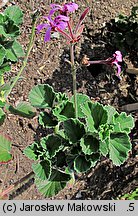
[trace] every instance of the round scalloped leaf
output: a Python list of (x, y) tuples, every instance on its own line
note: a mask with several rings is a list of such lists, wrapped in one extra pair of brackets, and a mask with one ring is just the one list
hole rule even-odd
[(6, 55), (6, 51), (4, 47), (1, 45), (0, 46), (0, 67), (3, 63), (4, 59)]
[(55, 195), (65, 187), (68, 181), (70, 181), (71, 177), (70, 175), (60, 171), (53, 169), (50, 177), (48, 180), (42, 181), (41, 179), (37, 178), (35, 179), (35, 183), (37, 187), (40, 192), (41, 193), (46, 197), (51, 197)]
[(14, 22), (7, 17), (6, 16), (4, 17), (5, 21), (4, 24), (0, 25), (0, 31), (1, 35), (7, 39), (12, 38), (14, 39), (19, 36), (20, 32), (19, 28), (18, 26), (14, 24)]
[(46, 137), (42, 138), (41, 142), (40, 142), (43, 148), (47, 150), (48, 151), (47, 156), (49, 155), (50, 158), (54, 157), (56, 154), (58, 152), (63, 148), (64, 140), (58, 136), (56, 135), (55, 135), (51, 134), (53, 135), (49, 135)]
[(8, 42), (5, 47), (6, 51), (6, 56), (7, 60), (9, 60), (15, 62), (17, 61), (19, 57), (23, 57), (24, 55), (24, 53), (22, 47), (19, 42), (18, 42), (15, 40), (16, 41)]
[(3, 110), (0, 108), (0, 125), (2, 125), (3, 124), (6, 117), (6, 116)]
[(115, 165), (119, 166), (124, 163), (128, 156), (128, 153), (131, 149), (131, 145), (129, 137), (126, 133), (115, 133), (110, 135), (109, 148), (109, 156), (111, 160), (112, 160)]
[(8, 16), (10, 19), (14, 21), (14, 22), (17, 26), (21, 24), (22, 24), (23, 20), (23, 13), (21, 9), (16, 5), (12, 6), (10, 6), (5, 9), (4, 14)]
[(12, 158), (12, 156), (10, 152), (11, 150), (11, 145), (12, 143), (10, 139), (8, 139), (10, 138), (2, 134), (0, 134), (0, 164), (2, 163), (6, 163), (10, 161)]
[(57, 105), (53, 111), (53, 115), (57, 117), (59, 121), (64, 121), (70, 118), (74, 118), (75, 116), (75, 111), (73, 105), (73, 103), (68, 101), (66, 102), (61, 103), (58, 107)]
[(29, 95), (29, 100), (31, 104), (35, 107), (40, 108), (52, 108), (55, 97), (55, 92), (54, 92), (52, 87), (47, 84), (41, 84), (34, 86), (30, 92)]
[[(127, 116), (125, 112), (122, 112), (122, 113), (115, 116), (114, 120), (115, 128), (115, 132), (125, 132), (130, 133), (132, 129), (134, 126), (134, 120), (132, 116), (130, 115)], [(119, 127), (116, 127), (116, 123), (118, 126)]]
[(78, 141), (82, 138), (85, 133), (84, 124), (82, 123), (77, 119), (70, 119), (68, 120), (63, 123), (64, 127), (65, 133), (66, 134), (70, 141), (74, 143)]
[(99, 103), (86, 102), (84, 106), (82, 106), (82, 111), (86, 117), (87, 124), (88, 126), (88, 130), (92, 132), (96, 129), (96, 130), (98, 129), (100, 125), (107, 123), (108, 118), (107, 111), (105, 110), (103, 105)]
[(10, 71), (11, 69), (10, 63), (7, 62), (5, 66), (5, 64), (2, 64), (0, 67), (0, 75), (2, 75), (6, 72)]
[(105, 140), (101, 141), (100, 141), (99, 145), (100, 143), (99, 149), (102, 155), (105, 156), (109, 153), (109, 138), (108, 136)]
[(90, 155), (93, 153), (97, 152), (99, 149), (99, 141), (91, 135), (86, 135), (83, 139), (82, 137), (80, 144), (82, 148), (82, 150), (85, 154)]
[(40, 152), (38, 152), (39, 148), (40, 148), (38, 143), (35, 142), (29, 146), (26, 147), (23, 152), (29, 159), (33, 160), (37, 160), (40, 155)]
[(87, 158), (85, 159), (91, 162), (91, 167), (94, 167), (99, 160), (100, 158), (100, 154), (98, 153), (94, 153), (90, 155), (86, 155), (85, 157)]
[(80, 173), (85, 172), (90, 169), (91, 165), (91, 161), (86, 160), (85, 156), (81, 155), (80, 155), (76, 157), (74, 161), (74, 169), (78, 172)]
[(110, 124), (113, 122), (113, 116), (116, 115), (114, 114), (118, 112), (116, 110), (113, 106), (107, 105), (103, 107), (105, 108), (104, 109), (107, 111), (108, 115), (108, 119), (107, 123)]
[(49, 177), (51, 173), (51, 162), (47, 159), (44, 160), (36, 164), (32, 164), (32, 168), (37, 177), (41, 179), (42, 180), (47, 180)]
[(31, 106), (32, 105), (28, 102), (22, 101), (24, 102), (20, 102), (16, 107), (15, 109), (12, 105), (6, 105), (6, 107), (9, 111), (15, 115), (17, 115), (28, 118), (32, 118), (36, 115), (35, 108)]
[(45, 112), (40, 112), (39, 117), (39, 124), (43, 126), (44, 127), (54, 127), (58, 124), (57, 120), (53, 119), (53, 118), (49, 113)]
[[(82, 111), (82, 106), (88, 101), (90, 101), (90, 99), (87, 95), (79, 93), (77, 93), (77, 101), (78, 115), (79, 118), (84, 118), (85, 116), (83, 112)], [(74, 96), (72, 96), (71, 100), (74, 104)]]

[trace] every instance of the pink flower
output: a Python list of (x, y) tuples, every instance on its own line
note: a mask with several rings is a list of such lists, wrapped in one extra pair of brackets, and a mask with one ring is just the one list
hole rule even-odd
[(120, 75), (121, 71), (121, 67), (119, 63), (120, 62), (122, 62), (122, 55), (120, 51), (116, 51), (113, 55), (112, 59), (111, 57), (105, 60), (99, 60), (93, 61), (89, 61), (89, 57), (88, 59), (87, 56), (84, 57), (82, 61), (82, 64), (89, 66), (89, 65), (96, 64), (104, 64), (111, 65), (115, 64), (117, 67), (117, 72), (116, 77), (117, 75), (119, 79), (121, 79)]
[(52, 14), (56, 11), (60, 11), (60, 14), (67, 16), (68, 11), (69, 12), (73, 12), (78, 9), (78, 5), (77, 4), (72, 2), (73, 3), (68, 3), (61, 6), (62, 5), (56, 4), (52, 4), (50, 5), (52, 9), (52, 11), (51, 9), (49, 15), (54, 15)]
[(118, 63), (118, 62), (122, 62), (122, 55), (120, 51), (116, 51), (113, 55), (113, 57), (111, 63), (111, 64), (115, 64), (117, 67), (118, 71), (117, 72), (117, 76), (121, 79), (120, 75), (121, 71), (121, 67)]
[(44, 17), (48, 22), (49, 23), (40, 24), (37, 26), (37, 30), (38, 34), (43, 28), (46, 28), (47, 29), (45, 34), (44, 41), (46, 42), (50, 40), (51, 32), (52, 31), (58, 31), (58, 29), (62, 31), (63, 30), (67, 27), (67, 23), (69, 20), (69, 18), (65, 16), (61, 15), (58, 15), (53, 21), (51, 18), (51, 16)]

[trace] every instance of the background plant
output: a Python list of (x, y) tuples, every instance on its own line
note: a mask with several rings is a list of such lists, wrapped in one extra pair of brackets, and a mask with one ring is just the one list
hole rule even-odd
[[(3, 124), (6, 117), (4, 110), (5, 109), (10, 112), (16, 115), (19, 115), (25, 117), (30, 118), (34, 117), (35, 113), (35, 109), (27, 102), (23, 101), (19, 103), (16, 107), (14, 107), (10, 104), (9, 104), (7, 99), (12, 90), (16, 83), (19, 79), (21, 74), (27, 63), (28, 58), (33, 45), (35, 30), (36, 19), (38, 15), (37, 13), (32, 15), (32, 31), (28, 48), (25, 55), (20, 43), (16, 40), (20, 34), (20, 26), (23, 21), (23, 14), (21, 10), (18, 6), (11, 6), (6, 8), (5, 12), (0, 14), (0, 69), (0, 125), (2, 125)], [(12, 141), (2, 132), (0, 132), (0, 163), (5, 163), (12, 159), (11, 150), (11, 145)], [(11, 64), (12, 64), (18, 61), (20, 57), (24, 57), (21, 68), (15, 77), (11, 77), (10, 80), (5, 83), (4, 78), (5, 73), (11, 70)]]
[(137, 54), (138, 50), (138, 7), (136, 6), (132, 8), (131, 13), (129, 16), (125, 16), (122, 14), (121, 14), (117, 17), (116, 18), (111, 20), (109, 24), (108, 22), (105, 29), (105, 39), (107, 42), (108, 43), (113, 46), (117, 49), (120, 49), (124, 56), (128, 54), (132, 61), (136, 66), (138, 58)]

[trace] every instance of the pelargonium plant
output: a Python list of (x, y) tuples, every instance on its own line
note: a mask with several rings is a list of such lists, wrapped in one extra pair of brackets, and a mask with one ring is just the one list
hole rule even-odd
[[(70, 13), (75, 13), (79, 6), (73, 2), (61, 5), (57, 4), (51, 4), (51, 9), (48, 16), (44, 17), (46, 22), (38, 25), (37, 30), (38, 34), (42, 30), (46, 29), (44, 40), (47, 42), (51, 39), (51, 32), (58, 32), (65, 37), (70, 48), (70, 55), (71, 69), (73, 81), (73, 95), (70, 99), (65, 93), (55, 92), (53, 88), (47, 84), (39, 84), (33, 87), (29, 94), (29, 100), (32, 106), (36, 108), (39, 112), (38, 121), (44, 130), (51, 128), (50, 133), (46, 136), (42, 137), (24, 150), (24, 154), (34, 161), (32, 168), (35, 175), (35, 182), (40, 192), (44, 194), (47, 197), (55, 195), (66, 186), (67, 182), (72, 182), (77, 174), (86, 172), (96, 165), (97, 161), (100, 161), (102, 156), (110, 158), (115, 165), (119, 166), (125, 162), (131, 149), (131, 144), (129, 134), (134, 125), (134, 120), (131, 115), (127, 115), (123, 112), (119, 113), (115, 108), (109, 105), (103, 105), (97, 102), (92, 102), (90, 98), (85, 94), (77, 93), (76, 86), (76, 69), (74, 57), (74, 46), (81, 39), (84, 26), (83, 21), (90, 9), (86, 8), (80, 17), (75, 28), (72, 27), (72, 20), (70, 17)], [(117, 76), (120, 77), (121, 67), (118, 63), (122, 61), (122, 56), (119, 50), (113, 54), (113, 57), (105, 60), (95, 61), (89, 61), (89, 59), (85, 59), (85, 64), (99, 64), (116, 65), (118, 69)]]
[[(36, 17), (34, 14), (32, 21), (32, 31), (28, 48), (25, 55), (20, 43), (17, 40), (20, 34), (20, 25), (22, 24), (23, 20), (23, 13), (21, 9), (17, 6), (15, 5), (16, 6), (11, 6), (7, 7), (4, 11), (0, 13), (0, 126), (5, 122), (6, 116), (5, 110), (6, 108), (8, 112), (18, 115), (16, 114), (29, 118), (34, 117), (35, 113), (35, 111), (33, 107), (27, 102), (23, 102), (19, 103), (16, 107), (14, 107), (9, 103), (8, 98), (9, 95), (17, 82), (20, 78), (21, 74), (27, 63), (28, 58), (30, 51), (31, 51), (34, 39), (35, 31)], [(0, 164), (6, 163), (12, 160), (11, 149), (12, 140), (7, 136), (0, 130)], [(9, 72), (11, 69), (11, 65), (17, 62), (22, 57), (24, 57), (23, 61), (22, 59), (22, 64), (20, 69), (16, 76), (12, 77), (10, 76), (8, 81), (5, 81), (5, 73)]]

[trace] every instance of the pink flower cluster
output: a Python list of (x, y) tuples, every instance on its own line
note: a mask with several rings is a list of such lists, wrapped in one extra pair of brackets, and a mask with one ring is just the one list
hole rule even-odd
[[(40, 24), (37, 27), (37, 31), (39, 34), (41, 30), (45, 28), (46, 30), (45, 36), (44, 39), (45, 42), (49, 41), (51, 36), (51, 32), (59, 32), (63, 35), (65, 36), (69, 43), (74, 43), (78, 41), (83, 30), (83, 27), (82, 22), (89, 10), (89, 8), (86, 9), (81, 16), (74, 32), (73, 31), (70, 21), (69, 13), (73, 12), (78, 9), (78, 5), (76, 3), (72, 2), (71, 3), (63, 4), (62, 6), (58, 4), (52, 4), (50, 5), (51, 9), (48, 16), (44, 17), (44, 18), (48, 22)], [(52, 17), (58, 10), (59, 13), (53, 20)], [(68, 33), (64, 31), (67, 27), (68, 29)]]

